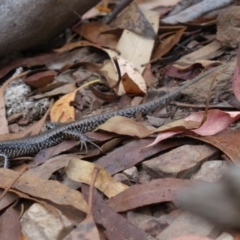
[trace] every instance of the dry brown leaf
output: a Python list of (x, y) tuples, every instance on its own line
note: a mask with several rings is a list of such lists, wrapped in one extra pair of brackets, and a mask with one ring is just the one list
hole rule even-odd
[(132, 32), (137, 33), (143, 36), (148, 37), (155, 39), (156, 37), (156, 31), (154, 30), (152, 25), (147, 19), (143, 13), (139, 8), (136, 3), (132, 2), (118, 18), (115, 18), (109, 25), (113, 28), (118, 28), (131, 30)]
[(68, 43), (66, 44), (60, 48), (54, 50), (55, 52), (62, 53), (68, 51), (70, 51), (76, 48), (81, 47), (88, 47), (88, 46), (96, 48), (101, 50), (103, 49), (99, 46), (93, 43), (91, 43), (87, 41), (76, 41), (78, 42)]
[(70, 84), (65, 84), (62, 86), (57, 87), (54, 89), (50, 91), (43, 93), (37, 94), (31, 97), (33, 99), (39, 99), (47, 97), (50, 97), (62, 94), (67, 94), (75, 90), (76, 90), (76, 88), (75, 83), (68, 83)]
[[(124, 31), (118, 43), (117, 48), (120, 52), (122, 57), (128, 61), (132, 63), (133, 66), (142, 74), (145, 68), (145, 63), (149, 62), (155, 42), (155, 40), (154, 39), (145, 37), (135, 33), (129, 30), (124, 30)], [(158, 32), (159, 24), (159, 15), (157, 12), (153, 11), (149, 11), (143, 10), (145, 11), (142, 11), (146, 18), (148, 22), (150, 22), (156, 34), (157, 30)]]
[(63, 122), (63, 123), (75, 121), (75, 112), (74, 107), (69, 104), (74, 101), (76, 94), (79, 90), (83, 88), (87, 85), (99, 82), (99, 80), (94, 80), (89, 83), (85, 84), (78, 88), (74, 91), (65, 95), (57, 101), (56, 101), (51, 109), (50, 113), (50, 117), (52, 122)]
[(117, 212), (121, 212), (133, 209), (138, 207), (145, 206), (151, 204), (160, 203), (174, 200), (176, 192), (182, 188), (191, 186), (192, 182), (190, 180), (186, 180), (173, 178), (166, 178), (162, 179), (153, 180), (147, 184), (137, 185), (131, 186), (131, 187), (108, 200), (108, 206)]
[(152, 131), (148, 129), (143, 125), (132, 120), (132, 119), (120, 116), (114, 116), (98, 127), (94, 130), (102, 130), (119, 134), (142, 138), (146, 137), (150, 135)]
[[(81, 211), (82, 212), (87, 212), (87, 205), (80, 192), (71, 189), (56, 181), (50, 180), (45, 180), (26, 173), (22, 175), (12, 187), (11, 189), (15, 189), (31, 196), (34, 198), (36, 198), (59, 205)], [(6, 188), (12, 183), (12, 179), (16, 179), (19, 175), (19, 173), (12, 170), (0, 168), (0, 188)]]
[(68, 164), (65, 170), (68, 177), (75, 181), (86, 183), (90, 186), (92, 174), (95, 167), (96, 167), (100, 169), (97, 179), (95, 183), (95, 187), (97, 188), (105, 194), (109, 198), (114, 196), (128, 188), (128, 186), (114, 180), (113, 179), (105, 169), (95, 164), (75, 158), (69, 158), (68, 160)]
[(49, 159), (48, 157), (48, 161), (37, 167), (31, 168), (27, 171), (27, 174), (30, 174), (36, 177), (38, 177), (46, 180), (50, 178), (53, 173), (60, 169), (64, 168), (67, 164), (67, 159), (70, 157), (77, 157), (76, 155), (72, 154), (64, 154), (54, 157), (53, 157)]
[(63, 239), (65, 240), (76, 240), (80, 239), (89, 240), (100, 240), (99, 234), (92, 215), (88, 215), (87, 218), (82, 221), (81, 224), (77, 225), (75, 229), (69, 234)]
[(78, 145), (79, 145), (79, 141), (69, 140), (68, 141), (64, 141), (61, 143), (55, 146), (49, 148), (43, 149), (35, 155), (35, 156), (32, 162), (31, 161), (31, 166), (34, 167), (35, 167), (47, 161), (48, 161), (48, 159), (54, 156), (56, 156), (63, 152), (67, 151)]
[[(170, 51), (180, 40), (182, 36), (186, 29), (186, 27), (181, 27), (178, 31), (173, 34), (174, 35), (169, 36), (162, 41), (161, 41), (153, 52), (152, 59), (156, 59), (160, 58)], [(158, 37), (161, 39), (162, 37), (163, 36)]]
[(22, 240), (21, 235), (21, 230), (19, 218), (19, 213), (11, 206), (1, 215), (0, 220), (0, 226), (1, 236), (1, 240), (8, 240), (12, 239), (17, 240)]
[(210, 144), (214, 146), (219, 149), (226, 154), (235, 165), (240, 166), (240, 160), (239, 162), (240, 157), (239, 148), (240, 148), (240, 144), (238, 140), (240, 136), (240, 131), (236, 130), (226, 129), (217, 134), (213, 136), (206, 136), (204, 137), (198, 136), (191, 134), (183, 134), (190, 137)]
[[(121, 33), (121, 31), (117, 31), (120, 33), (116, 34), (117, 32), (115, 31), (113, 32), (109, 31), (113, 29), (109, 26), (99, 21), (97, 22), (90, 22), (82, 24), (79, 27), (72, 29), (76, 32), (83, 36), (83, 37), (91, 42), (92, 42), (101, 46), (107, 46), (114, 47), (116, 46)], [(108, 31), (108, 33), (103, 34), (101, 34), (105, 32)]]
[(44, 87), (49, 84), (53, 82), (54, 80), (54, 78), (57, 74), (57, 72), (52, 70), (47, 70), (49, 71), (43, 70), (45, 71), (31, 72), (22, 80), (25, 82), (25, 83), (32, 87), (36, 88), (40, 88)]
[(4, 67), (0, 70), (0, 78), (4, 77), (4, 76), (12, 70), (19, 67), (27, 67), (40, 66), (45, 64), (46, 62), (55, 58), (59, 55), (55, 53), (51, 53), (49, 54), (45, 54), (33, 57), (25, 58), (21, 58), (13, 61), (9, 63), (7, 63), (8, 65)]
[[(93, 212), (94, 220), (95, 220), (97, 224), (101, 225), (104, 229), (103, 233), (107, 238), (109, 240), (124, 240), (128, 239), (137, 240), (145, 240), (149, 239), (144, 231), (138, 228), (129, 221), (124, 217), (119, 214), (118, 214), (109, 207), (107, 206), (105, 202), (97, 191), (94, 191), (93, 200)], [(85, 198), (86, 200), (88, 197), (89, 187), (84, 184), (82, 186), (82, 191)], [(98, 210), (101, 209), (101, 211)]]
[(93, 192), (94, 186), (97, 176), (99, 172), (99, 169), (95, 168), (92, 174), (92, 179), (90, 187), (89, 194), (88, 204), (89, 208), (87, 216), (79, 225), (77, 225), (75, 229), (63, 239), (66, 240), (79, 239), (80, 235), (82, 239), (87, 240), (100, 240), (100, 238), (97, 227), (95, 224), (92, 212), (93, 196)]
[(190, 65), (196, 62), (196, 61), (203, 60), (208, 60), (208, 56), (210, 56), (217, 51), (222, 47), (220, 42), (219, 42), (215, 40), (215, 41), (212, 42), (193, 52), (189, 54), (183, 56), (183, 57), (176, 61), (177, 64), (186, 65)]
[[(115, 86), (118, 81), (119, 77), (116, 70), (115, 69), (113, 59), (114, 57), (117, 61), (120, 69), (121, 75), (122, 77), (126, 72), (131, 79), (131, 80), (135, 82), (135, 83), (139, 88), (141, 92), (141, 94), (145, 94), (146, 92), (146, 83), (139, 71), (136, 68), (131, 62), (116, 54), (117, 53), (111, 50), (105, 49), (105, 50), (111, 58), (112, 62), (108, 62), (101, 70), (101, 72), (106, 78), (111, 88), (114, 84)], [(128, 92), (125, 91), (128, 89), (124, 89), (124, 87), (122, 83), (121, 83), (118, 88), (116, 94), (120, 96)], [(135, 93), (139, 94), (139, 90)], [(129, 93), (132, 94), (132, 92)]]
[[(9, 192), (7, 193), (3, 196), (3, 197), (0, 202), (0, 210), (2, 210), (11, 204), (18, 199), (18, 196), (14, 193)], [(2, 195), (4, 190), (1, 190), (0, 188), (0, 196)]]
[(130, 78), (128, 74), (126, 72), (122, 77), (121, 82), (123, 86), (126, 93), (129, 94), (139, 95), (144, 96), (145, 94), (133, 80), (134, 79)]
[(121, 147), (120, 147), (104, 156), (98, 159), (95, 163), (101, 166), (108, 171), (108, 173), (112, 175), (126, 169), (136, 165), (138, 163), (160, 152), (180, 145), (184, 143), (179, 140), (173, 140), (173, 139), (162, 142), (155, 146), (142, 151), (141, 150), (152, 142), (152, 140), (150, 139), (141, 139), (139, 140), (135, 140), (128, 143)]

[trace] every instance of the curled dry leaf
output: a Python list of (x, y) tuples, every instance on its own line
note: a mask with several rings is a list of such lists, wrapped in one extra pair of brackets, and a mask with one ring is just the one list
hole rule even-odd
[(79, 90), (86, 86), (86, 85), (94, 83), (99, 82), (99, 80), (95, 80), (91, 82), (86, 84), (85, 84), (78, 88), (74, 91), (65, 95), (57, 101), (56, 101), (51, 109), (50, 113), (50, 117), (52, 122), (61, 122), (65, 123), (68, 122), (75, 121), (75, 114), (74, 107), (73, 107), (69, 104), (74, 101), (76, 94)]
[[(61, 52), (63, 52), (71, 50), (77, 47), (84, 46), (90, 46), (95, 48), (100, 49), (108, 54), (110, 58), (116, 57), (121, 71), (121, 75), (124, 75), (126, 72), (130, 78), (135, 82), (144, 95), (146, 92), (146, 85), (145, 81), (139, 71), (137, 70), (132, 62), (127, 60), (120, 56), (114, 51), (108, 49), (102, 48), (95, 44), (85, 41), (81, 41), (73, 43), (69, 43), (65, 45), (61, 48), (54, 51)], [(101, 71), (102, 73), (106, 78), (109, 82), (110, 87), (111, 86), (115, 85), (118, 81), (118, 75), (114, 67), (114, 62), (110, 62), (104, 66)], [(118, 95), (122, 95), (126, 92), (123, 87), (123, 86), (119, 85), (121, 86), (119, 89), (117, 93)]]
[(86, 183), (90, 185), (91, 181), (91, 177), (94, 169), (96, 167), (100, 169), (97, 179), (95, 183), (95, 187), (97, 188), (105, 194), (109, 198), (114, 196), (127, 189), (129, 187), (128, 186), (114, 180), (106, 170), (100, 166), (97, 165), (86, 161), (81, 160), (77, 158), (69, 158), (68, 160), (68, 164), (65, 170), (68, 177), (75, 181)]
[[(113, 60), (112, 60), (114, 57), (117, 61), (120, 69), (121, 74), (121, 78), (126, 72), (132, 83), (133, 81), (138, 87), (139, 88), (134, 88), (138, 91), (133, 93), (139, 94), (139, 90), (141, 94), (142, 95), (146, 93), (146, 83), (140, 72), (137, 70), (133, 63), (128, 60), (127, 60), (122, 57), (117, 55), (117, 53), (111, 50), (105, 49), (105, 52), (107, 52), (112, 61), (113, 62), (109, 62), (102, 68), (101, 72), (106, 78), (110, 86), (115, 86), (118, 81), (119, 77), (116, 70), (115, 71), (115, 66)], [(128, 92), (126, 91), (130, 89), (133, 90), (130, 88), (125, 88), (126, 84), (126, 82), (124, 86), (121, 82), (117, 90), (116, 94), (120, 96), (126, 93), (134, 94), (132, 93), (134, 92)]]
[(207, 118), (205, 122), (201, 125), (202, 120), (204, 116), (205, 112), (197, 112), (192, 114), (183, 120), (179, 120), (171, 123), (166, 126), (163, 126), (155, 130), (154, 132), (160, 132), (157, 137), (153, 143), (146, 147), (152, 146), (162, 140), (172, 136), (183, 132), (184, 131), (192, 132), (197, 134), (201, 136), (210, 136), (215, 134), (223, 130), (227, 127), (232, 123), (240, 118), (240, 112), (226, 112), (216, 109), (214, 109), (207, 112)]

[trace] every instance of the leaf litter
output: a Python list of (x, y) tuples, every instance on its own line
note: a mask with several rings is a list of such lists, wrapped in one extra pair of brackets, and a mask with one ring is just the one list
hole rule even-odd
[[(180, 80), (189, 81), (206, 69), (222, 65), (221, 69), (201, 80), (206, 85), (199, 91), (200, 82), (183, 91), (183, 96), (162, 109), (149, 114), (166, 120), (153, 122), (164, 124), (151, 126), (151, 122), (138, 115), (135, 120), (116, 115), (91, 132), (86, 134), (103, 150), (96, 149), (89, 144), (87, 153), (80, 150), (79, 141), (65, 141), (54, 147), (42, 150), (33, 159), (26, 156), (17, 161), (11, 161), (11, 169), (0, 169), (0, 190), (4, 195), (0, 202), (1, 211), (0, 224), (1, 233), (9, 239), (22, 239), (21, 234), (26, 238), (31, 239), (24, 221), (34, 221), (27, 218), (35, 211), (46, 215), (46, 219), (68, 219), (69, 224), (61, 225), (62, 239), (79, 239), (79, 235), (88, 239), (161, 239), (169, 231), (169, 239), (176, 239), (174, 227), (169, 219), (164, 221), (168, 224), (155, 234), (158, 224), (169, 214), (171, 218), (177, 220), (181, 213), (175, 214), (179, 207), (175, 199), (178, 192), (195, 185), (194, 174), (200, 174), (204, 163), (213, 162), (210, 155), (192, 167), (192, 163), (186, 161), (185, 168), (191, 168), (191, 176), (187, 178), (167, 176), (152, 180), (152, 176), (143, 168), (143, 162), (155, 159), (165, 153), (169, 153), (181, 147), (183, 153), (190, 144), (192, 152), (197, 151), (197, 146), (209, 144), (224, 153), (218, 161), (231, 161), (234, 165), (239, 166), (239, 133), (238, 128), (239, 112), (231, 108), (222, 110), (215, 106), (227, 103), (232, 95), (239, 101), (239, 60), (240, 48), (224, 50), (222, 46), (226, 41), (216, 40), (215, 26), (219, 27), (214, 18), (203, 18), (199, 10), (194, 18), (187, 10), (195, 5), (187, 7), (183, 12), (189, 16), (179, 17), (176, 23), (174, 11), (179, 7), (178, 1), (138, 1), (128, 5), (123, 12), (109, 24), (104, 23), (102, 15), (88, 19), (86, 14), (84, 20), (71, 29), (69, 40), (57, 45), (49, 52), (23, 54), (15, 60), (1, 64), (0, 77), (8, 80), (1, 86), (0, 97), (1, 141), (20, 138), (46, 131), (44, 124), (49, 121), (66, 123), (108, 112), (119, 110), (123, 106), (145, 102), (150, 88), (156, 91), (158, 96), (163, 92), (167, 93), (178, 86)], [(4, 90), (10, 82), (20, 77), (33, 91), (26, 97), (35, 100), (47, 97), (54, 102), (42, 118), (34, 119), (20, 114), (20, 118), (14, 118), (13, 122), (20, 131), (16, 133), (9, 133), (10, 120), (6, 116), (4, 100)], [(178, 235), (179, 239), (208, 239), (204, 231), (204, 224), (200, 223), (196, 232), (191, 232), (194, 227), (190, 225), (187, 236)], [(123, 174), (128, 180), (129, 186), (115, 180), (118, 174)], [(111, 12), (109, 1), (102, 1), (98, 7)], [(11, 78), (11, 74), (19, 67), (23, 67), (26, 72)], [(161, 176), (161, 165), (156, 161), (153, 165), (154, 170), (160, 168), (158, 176)], [(150, 217), (157, 224), (150, 227), (151, 221), (137, 224)], [(27, 207), (22, 209), (24, 217), (20, 214), (19, 201)], [(208, 181), (210, 175), (203, 173), (201, 180)], [(223, 174), (216, 166), (211, 174)], [(200, 105), (205, 106), (205, 111), (197, 111)], [(140, 228), (145, 224), (150, 225), (148, 230)], [(179, 108), (178, 102), (188, 102)], [(34, 231), (39, 231), (42, 219)], [(20, 171), (25, 167), (29, 169), (25, 172)], [(216, 8), (223, 4), (216, 2)], [(208, 7), (214, 9), (213, 2)], [(93, 14), (98, 14), (103, 10), (98, 10)], [(208, 110), (212, 104), (216, 108)], [(130, 175), (125, 174), (124, 170), (129, 171)], [(131, 218), (131, 214), (135, 214), (135, 219)], [(219, 237), (211, 235), (212, 239)], [(126, 95), (129, 100), (126, 104)]]

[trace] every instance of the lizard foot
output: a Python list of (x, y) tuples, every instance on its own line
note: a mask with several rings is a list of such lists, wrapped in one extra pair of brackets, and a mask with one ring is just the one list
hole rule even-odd
[(87, 146), (87, 143), (89, 143), (97, 148), (102, 152), (104, 151), (88, 137), (85, 135), (81, 133), (70, 130), (68, 130), (63, 132), (65, 139), (75, 139), (80, 141), (80, 150), (84, 149), (83, 148), (83, 146), (86, 150), (86, 155), (88, 150)]

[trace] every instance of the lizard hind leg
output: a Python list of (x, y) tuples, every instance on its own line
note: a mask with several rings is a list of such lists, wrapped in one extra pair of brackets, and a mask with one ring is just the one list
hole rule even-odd
[(86, 151), (86, 155), (88, 150), (87, 146), (87, 143), (89, 143), (94, 146), (96, 147), (102, 152), (103, 150), (88, 137), (82, 133), (76, 132), (77, 131), (68, 130), (63, 132), (64, 136), (65, 139), (67, 140), (72, 139), (79, 140), (80, 142), (80, 150), (84, 149), (82, 148), (84, 147)]

